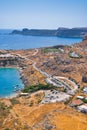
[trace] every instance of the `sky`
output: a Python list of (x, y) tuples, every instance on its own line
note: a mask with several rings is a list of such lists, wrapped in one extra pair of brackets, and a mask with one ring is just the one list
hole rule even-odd
[(77, 27), (87, 27), (87, 0), (0, 0), (0, 28), (7, 29), (19, 29), (23, 28), (36, 29), (56, 29), (59, 27), (70, 27), (68, 28)]

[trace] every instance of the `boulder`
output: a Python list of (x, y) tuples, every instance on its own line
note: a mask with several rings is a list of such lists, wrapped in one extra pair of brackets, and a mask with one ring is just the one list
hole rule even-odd
[(69, 67), (61, 69), (61, 72), (66, 73), (73, 71), (73, 68)]
[(87, 83), (87, 75), (83, 75), (85, 76), (82, 76), (82, 82)]

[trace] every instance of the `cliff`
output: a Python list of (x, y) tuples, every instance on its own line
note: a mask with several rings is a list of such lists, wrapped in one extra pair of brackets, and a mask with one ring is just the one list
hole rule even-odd
[(57, 36), (64, 37), (85, 37), (83, 36), (87, 35), (87, 28), (74, 28), (70, 29), (66, 28), (59, 28), (57, 31)]
[(22, 31), (17, 30), (13, 30), (11, 34), (19, 34), (24, 35), (37, 36), (56, 36), (56, 30), (51, 30), (43, 29), (45, 30), (41, 29), (43, 30), (35, 29), (30, 29), (32, 30), (27, 29), (23, 29)]
[(38, 36), (51, 36), (66, 37), (82, 37), (83, 38), (86, 34), (87, 36), (87, 28), (71, 28), (73, 29), (65, 28), (59, 28), (56, 30), (41, 29), (32, 29), (30, 30), (26, 28), (21, 31), (17, 30), (13, 30), (11, 34), (19, 34), (23, 35)]

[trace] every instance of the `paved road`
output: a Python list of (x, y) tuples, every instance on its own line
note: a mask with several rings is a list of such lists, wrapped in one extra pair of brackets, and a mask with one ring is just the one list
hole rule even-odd
[(39, 52), (38, 49), (35, 49), (35, 53), (34, 51), (33, 55), (34, 56)]
[[(51, 76), (51, 75), (39, 69), (36, 65), (37, 63), (34, 61), (28, 58), (23, 56), (22, 58), (26, 58), (25, 59), (32, 62), (34, 64), (32, 65), (35, 70), (39, 72), (44, 76), (46, 77), (46, 82), (50, 84), (52, 84), (57, 87), (63, 87), (67, 89), (68, 93), (74, 95), (78, 88), (78, 85), (74, 82), (65, 77), (59, 77), (61, 76), (54, 77), (56, 76)], [(35, 49), (35, 52), (31, 55), (33, 56), (38, 55), (36, 54), (40, 51), (37, 49)], [(72, 86), (71, 86), (66, 82), (62, 80), (61, 82), (61, 79), (64, 79), (71, 83), (74, 87), (73, 89)]]
[(74, 89), (78, 89), (78, 85), (73, 81), (68, 79), (69, 78), (63, 77), (58, 76), (57, 78), (60, 79), (64, 79), (71, 83), (74, 87)]

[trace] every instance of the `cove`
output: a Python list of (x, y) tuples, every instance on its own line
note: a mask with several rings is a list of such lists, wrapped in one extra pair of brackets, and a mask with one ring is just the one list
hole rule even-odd
[(15, 89), (16, 90), (20, 90), (24, 87), (24, 83), (23, 85), (21, 78), (20, 80), (20, 75), (18, 69), (14, 68), (0, 68), (0, 96), (1, 98), (5, 97), (9, 97), (15, 95), (16, 93)]

